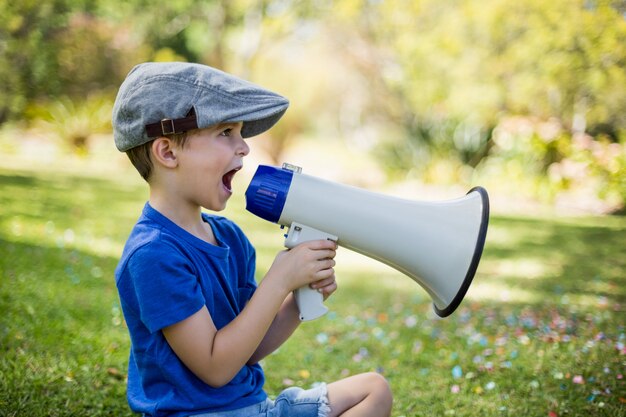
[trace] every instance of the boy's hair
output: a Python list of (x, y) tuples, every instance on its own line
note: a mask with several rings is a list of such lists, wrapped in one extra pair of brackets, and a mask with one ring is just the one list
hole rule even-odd
[[(131, 162), (145, 181), (150, 183), (150, 179), (153, 169), (153, 162), (151, 156), (151, 148), (155, 139), (138, 146), (127, 150), (126, 153)], [(167, 137), (174, 142), (177, 146), (184, 147), (186, 143), (189, 132), (184, 132), (179, 134), (169, 135)]]

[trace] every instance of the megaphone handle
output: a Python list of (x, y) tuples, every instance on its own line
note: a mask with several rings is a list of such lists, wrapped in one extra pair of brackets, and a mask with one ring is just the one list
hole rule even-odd
[[(300, 321), (308, 321), (316, 319), (324, 315), (329, 310), (323, 303), (323, 295), (317, 291), (307, 286), (294, 290), (294, 295), (300, 314)], [(337, 236), (294, 222), (290, 226), (289, 232), (285, 236), (284, 246), (288, 248), (292, 248), (303, 242), (314, 240), (329, 240), (338, 241)]]
[(316, 319), (324, 315), (329, 310), (323, 303), (323, 295), (317, 291), (307, 286), (296, 289), (294, 292), (294, 296), (299, 310), (299, 317), (301, 321), (308, 321)]

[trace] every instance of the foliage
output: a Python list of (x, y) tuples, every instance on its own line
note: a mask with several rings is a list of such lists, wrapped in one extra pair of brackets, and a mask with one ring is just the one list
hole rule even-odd
[(126, 61), (141, 56), (141, 48), (133, 49), (134, 45), (127, 45), (122, 38), (125, 32), (109, 25), (102, 19), (95, 18), (92, 14), (94, 4), (90, 1), (62, 0), (42, 1), (0, 1), (0, 13), (6, 23), (0, 26), (0, 72), (6, 87), (0, 94), (0, 122), (21, 117), (31, 101), (54, 98), (66, 95), (81, 96), (102, 90), (111, 90), (122, 78), (128, 69)]
[(62, 17), (65, 13), (65, 6), (61, 1), (47, 2), (43, 5), (39, 2), (33, 1), (13, 2), (4, 0), (0, 4), (0, 13), (3, 17), (4, 23), (0, 27), (0, 74), (5, 86), (0, 93), (0, 122), (20, 112), (25, 107), (28, 100), (43, 92), (59, 92), (60, 84), (49, 73), (54, 74), (58, 69), (55, 63), (56, 48), (48, 45), (48, 41), (63, 24)]
[[(470, 292), (458, 311), (446, 320), (434, 318), (427, 294), (412, 281), (395, 272), (339, 250), (337, 271), (340, 289), (327, 303), (332, 312), (322, 319), (302, 325), (286, 345), (264, 361), (270, 396), (291, 385), (309, 386), (317, 381), (329, 381), (362, 371), (380, 371), (390, 380), (395, 396), (393, 416), (453, 415), (458, 416), (624, 416), (624, 308), (626, 301), (624, 278), (625, 220), (617, 217), (565, 219), (492, 216), (485, 252)], [(61, 170), (40, 163), (17, 170), (0, 167), (0, 249), (0, 309), (0, 415), (12, 416), (131, 415), (124, 396), (129, 344), (112, 275), (123, 244), (144, 202), (145, 186), (135, 172), (115, 171), (111, 160), (102, 174), (94, 173), (94, 161), (80, 159)], [(245, 213), (242, 193), (238, 193), (225, 212), (246, 230), (258, 251), (258, 277), (264, 274), (282, 243), (279, 227)]]
[[(76, 104), (92, 93), (108, 95), (112, 99), (116, 88), (133, 64), (148, 60), (185, 60), (207, 63), (269, 86), (290, 97), (293, 106), (273, 135), (267, 148), (273, 161), (280, 161), (285, 150), (301, 134), (335, 137), (372, 149), (391, 177), (418, 177), (438, 181), (438, 166), (457, 167), (447, 180), (461, 180), (503, 161), (522, 166), (530, 181), (544, 184), (541, 194), (552, 196), (574, 183), (549, 174), (561, 171), (562, 165), (581, 166), (581, 158), (589, 161), (576, 177), (592, 176), (595, 189), (604, 198), (624, 205), (623, 157), (600, 159), (576, 151), (575, 139), (586, 134), (602, 148), (605, 142), (618, 144), (623, 155), (626, 137), (626, 22), (624, 1), (609, 0), (531, 0), (512, 4), (507, 0), (413, 1), (318, 0), (314, 1), (268, 0), (177, 0), (173, 1), (31, 0), (18, 2), (0, 1), (0, 11), (5, 23), (0, 28), (0, 73), (7, 87), (0, 93), (0, 122), (22, 118), (32, 103), (68, 98)], [(517, 153), (502, 148), (495, 139), (511, 119), (524, 118), (534, 125), (559, 125), (560, 133), (557, 142), (539, 132), (527, 137), (521, 134)], [(498, 168), (506, 177), (506, 164)], [(526, 146), (530, 141), (541, 146)]]
[(65, 96), (51, 102), (31, 106), (28, 111), (29, 116), (38, 122), (37, 128), (54, 138), (68, 150), (81, 155), (86, 155), (88, 151), (88, 141), (94, 134), (111, 132), (111, 113), (113, 104), (108, 96), (96, 95), (91, 95), (80, 101)]
[(380, 4), (378, 11), (383, 14), (382, 24), (370, 24), (369, 29), (386, 41), (392, 55), (382, 75), (401, 99), (409, 113), (461, 119), (470, 118), (485, 126), (495, 126), (501, 114), (533, 116), (545, 120), (555, 117), (574, 132), (580, 128), (573, 119), (578, 115), (588, 126), (607, 122), (617, 129), (626, 127), (624, 90), (616, 91), (614, 87), (626, 85), (625, 58), (626, 20), (609, 2), (588, 2), (565, 0), (553, 2), (529, 1), (513, 5), (506, 1), (494, 0), (479, 2), (467, 0), (453, 3), (430, 1), (415, 2), (415, 11), (407, 13), (387, 2)]
[[(389, 114), (404, 129), (379, 144), (380, 155), (390, 172), (432, 177), (429, 173), (443, 157), (471, 167), (515, 159), (514, 163), (522, 165), (527, 178), (545, 182), (540, 194), (553, 196), (577, 182), (548, 177), (549, 172), (556, 173), (566, 163), (571, 169), (582, 156), (573, 143), (582, 134), (598, 144), (590, 145), (600, 149), (608, 139), (613, 155), (626, 153), (626, 107), (626, 20), (612, 2), (581, 2), (568, 0), (553, 2), (530, 1), (512, 5), (507, 1), (493, 0), (488, 2), (467, 1), (448, 3), (425, 1), (413, 3), (415, 9), (401, 10), (389, 2), (378, 4), (376, 21), (364, 18), (355, 20), (365, 26), (361, 31), (373, 43), (384, 39), (387, 49), (380, 55), (382, 64), (376, 68), (393, 95), (390, 101), (398, 103)], [(624, 204), (625, 190), (617, 172), (625, 170), (621, 157), (593, 158), (569, 177), (592, 178), (603, 198)], [(526, 121), (521, 123), (547, 128), (535, 129), (529, 134), (516, 134), (512, 146), (516, 152), (503, 148), (494, 140), (498, 133), (506, 130), (512, 119)], [(503, 179), (507, 178), (506, 164), (499, 168)], [(555, 139), (552, 127), (557, 126), (559, 138)], [(466, 170), (458, 170), (460, 176), (466, 175)]]
[(617, 201), (626, 202), (626, 140), (620, 144), (614, 143), (605, 137), (601, 137), (600, 140), (594, 140), (585, 136), (581, 136), (572, 144), (575, 148), (572, 158), (575, 161), (580, 161), (586, 169), (583, 173), (591, 176), (600, 178), (601, 182), (600, 192), (604, 198), (609, 198), (613, 195)]

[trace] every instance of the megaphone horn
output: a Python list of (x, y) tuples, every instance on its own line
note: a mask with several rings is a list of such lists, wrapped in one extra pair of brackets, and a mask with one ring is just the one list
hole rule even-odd
[[(481, 187), (472, 188), (464, 197), (452, 200), (436, 202), (413, 201), (384, 195), (302, 174), (300, 168), (286, 164), (281, 168), (264, 165), (259, 166), (246, 192), (246, 210), (262, 218), (290, 228), (284, 246), (292, 247), (304, 241), (316, 239), (333, 239), (341, 246), (382, 262), (407, 275), (425, 289), (432, 299), (435, 312), (439, 317), (446, 317), (453, 313), (462, 301), (474, 277), (483, 251), (489, 219), (489, 201), (487, 191)], [(327, 310), (319, 293), (307, 287), (298, 289), (295, 293), (302, 320), (311, 320), (324, 314)]]

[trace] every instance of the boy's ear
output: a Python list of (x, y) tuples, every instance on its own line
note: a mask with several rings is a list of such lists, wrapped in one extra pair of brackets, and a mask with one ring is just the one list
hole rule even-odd
[(170, 139), (166, 137), (159, 137), (153, 141), (151, 148), (152, 150), (152, 154), (156, 162), (168, 168), (174, 168), (178, 165), (177, 154), (176, 155), (177, 149), (176, 144)]

